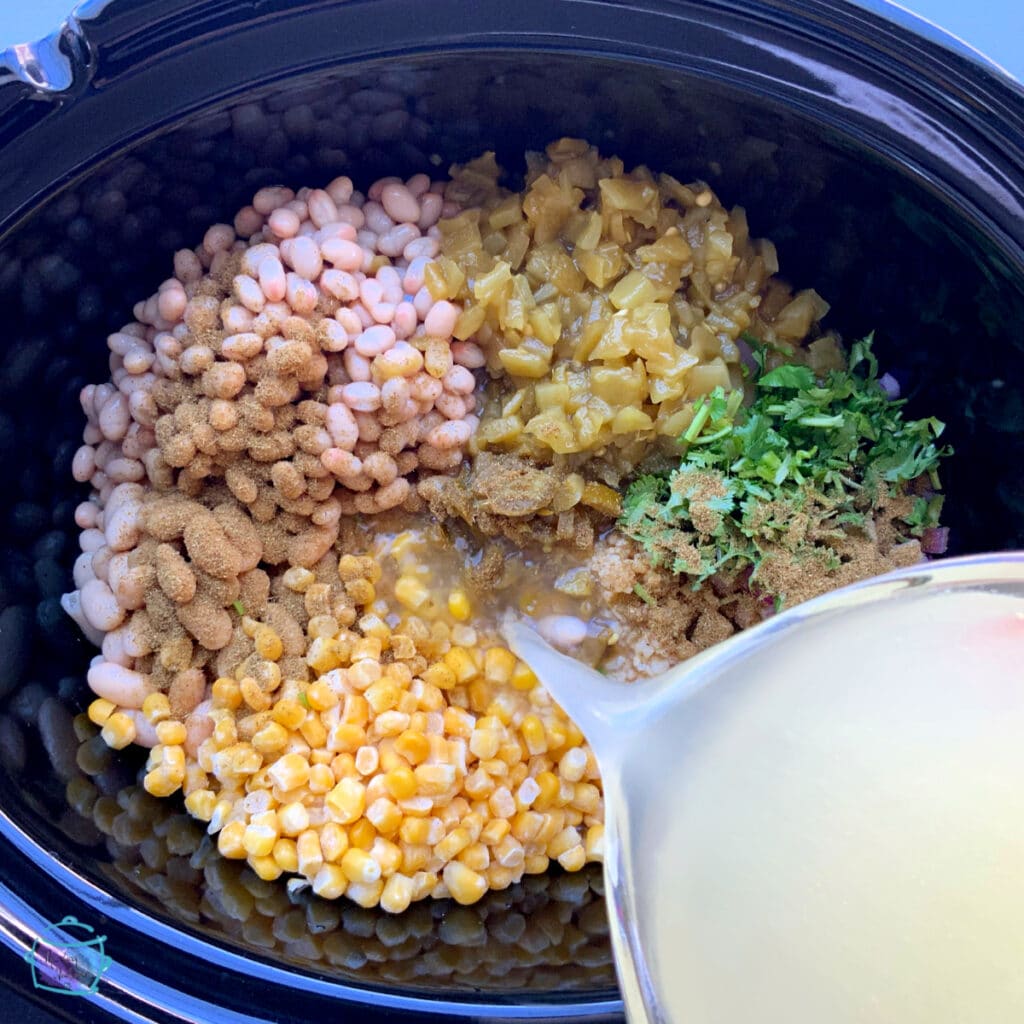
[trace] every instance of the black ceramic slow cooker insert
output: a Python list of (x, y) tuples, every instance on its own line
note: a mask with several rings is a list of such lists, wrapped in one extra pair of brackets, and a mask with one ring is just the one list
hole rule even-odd
[[(941, 416), (957, 453), (944, 473), (953, 553), (1024, 546), (1024, 341), (1024, 91), (974, 54), (893, 8), (811, 0), (520, 0), (516, 4), (473, 0), (91, 0), (48, 41), (7, 52), (0, 61), (0, 522), (0, 936), (2, 973), (29, 998), (72, 1021), (217, 1021), (401, 1020), (430, 1015), (491, 1020), (620, 1020), (599, 871), (532, 878), (471, 908), (425, 903), (398, 917), (297, 896), (217, 857), (179, 802), (148, 799), (136, 786), (137, 759), (111, 757), (71, 725), (88, 701), (83, 672), (93, 652), (58, 607), (77, 551), (73, 512), (82, 495), (69, 470), (83, 428), (78, 391), (107, 375), (105, 339), (168, 274), (174, 249), (196, 245), (207, 225), (229, 217), (266, 183), (321, 184), (344, 172), (365, 185), (381, 173), (412, 174), (495, 149), (506, 167), (522, 168), (522, 153), (563, 135), (581, 136), (626, 161), (709, 182), (725, 202), (745, 205), (753, 233), (775, 241), (788, 280), (818, 290), (833, 306), (827, 322), (850, 339), (875, 329), (879, 356), (911, 397), (911, 412)], [(103, 934), (110, 962), (93, 993), (74, 998), (37, 989), (23, 957), (49, 926), (69, 914)]]

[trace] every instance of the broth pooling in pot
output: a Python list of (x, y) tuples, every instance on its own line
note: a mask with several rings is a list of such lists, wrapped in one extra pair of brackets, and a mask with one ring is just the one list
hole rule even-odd
[[(246, 859), (263, 879), (297, 875), (320, 893), (396, 910), (429, 895), (471, 901), (557, 863), (570, 871), (602, 856), (603, 802), (595, 762), (579, 731), (505, 645), (497, 629), (504, 608), (518, 606), (564, 648), (622, 680), (646, 676), (761, 620), (774, 604), (917, 559), (939, 512), (933, 420), (906, 425), (878, 382), (867, 343), (848, 358), (837, 336), (817, 327), (826, 305), (777, 281), (774, 248), (749, 238), (742, 210), (726, 211), (707, 187), (624, 167), (575, 139), (530, 156), (525, 190), (503, 190), (492, 157), (453, 170), (452, 180), (381, 178), (363, 196), (346, 177), (318, 189), (262, 188), (233, 221), (211, 227), (198, 248), (177, 253), (172, 277), (135, 309), (135, 321), (110, 337), (111, 380), (82, 390), (87, 426), (73, 472), (94, 490), (78, 510), (82, 552), (65, 608), (102, 649), (89, 671), (91, 717), (110, 746), (150, 746), (144, 785), (155, 796), (181, 792), (228, 857)], [(747, 436), (781, 404), (801, 415), (758, 435), (775, 439), (747, 465), (721, 446)], [(782, 502), (804, 526), (798, 535), (776, 528)]]

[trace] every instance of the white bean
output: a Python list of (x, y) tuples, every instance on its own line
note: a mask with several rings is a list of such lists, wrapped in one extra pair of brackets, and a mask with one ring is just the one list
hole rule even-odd
[(106, 634), (101, 645), (101, 652), (108, 663), (113, 663), (126, 668), (133, 668), (132, 658), (124, 651), (122, 629), (118, 628)]
[(99, 413), (98, 422), (101, 431), (104, 437), (116, 442), (125, 436), (131, 419), (127, 401), (124, 395), (116, 393), (105, 402)]
[(469, 426), (461, 420), (452, 420), (432, 429), (427, 438), (427, 443), (442, 451), (446, 451), (464, 446), (469, 441), (471, 434)]
[[(364, 328), (360, 319), (353, 309), (343, 306), (338, 309), (335, 314), (335, 319), (346, 331), (351, 336), (361, 333)], [(353, 298), (357, 297), (358, 293), (358, 284), (356, 284), (356, 294)]]
[(373, 412), (380, 408), (381, 400), (380, 390), (378, 386), (370, 382), (353, 382), (343, 387), (342, 396), (344, 403), (352, 410), (362, 412)]
[(542, 618), (538, 623), (538, 630), (543, 637), (554, 646), (564, 650), (576, 647), (583, 642), (587, 635), (587, 626), (585, 622), (575, 616), (567, 615), (550, 615)]
[(398, 225), (381, 235), (378, 241), (378, 251), (382, 254), (392, 258), (402, 255), (407, 247), (420, 239), (420, 232), (418, 227), (414, 224), (403, 223)]
[(326, 190), (335, 203), (341, 205), (348, 203), (352, 196), (353, 192), (353, 183), (348, 176), (339, 176), (331, 181), (327, 186)]
[(116, 628), (124, 621), (125, 610), (121, 608), (109, 586), (102, 579), (93, 579), (86, 582), (81, 590), (81, 605), (86, 617), (95, 628), (106, 631)]
[(286, 300), (296, 314), (307, 314), (313, 311), (317, 305), (318, 295), (316, 288), (309, 280), (305, 279), (294, 273), (287, 274)]
[(477, 344), (467, 341), (452, 341), (451, 350), (454, 362), (459, 365), (471, 370), (481, 368), (486, 365), (486, 358), (483, 351)]
[(359, 297), (359, 284), (352, 274), (342, 270), (329, 268), (322, 272), (319, 283), (321, 288), (329, 294), (342, 301), (350, 302)]
[(358, 438), (358, 428), (351, 410), (346, 404), (334, 403), (327, 408), (326, 427), (334, 446), (350, 451), (354, 448)]
[(350, 339), (347, 331), (335, 320), (324, 320), (323, 325), (324, 340), (321, 347), (326, 351), (336, 353), (343, 352), (348, 346)]
[(461, 312), (459, 307), (445, 300), (436, 303), (425, 316), (424, 323), (425, 332), (428, 336), (437, 337), (450, 337)]
[(82, 552), (75, 560), (73, 568), (73, 578), (76, 588), (80, 589), (88, 581), (95, 578), (92, 568), (92, 552)]
[(122, 708), (123, 713), (132, 719), (135, 726), (135, 736), (133, 743), (138, 746), (146, 748), (155, 747), (159, 742), (154, 726), (140, 709), (128, 708)]
[(85, 482), (90, 479), (96, 467), (96, 451), (92, 446), (83, 445), (76, 452), (72, 462), (72, 475), (77, 482)]
[(363, 227), (365, 223), (365, 217), (362, 211), (358, 206), (351, 204), (348, 204), (339, 206), (338, 213), (338, 219), (343, 222), (351, 224), (357, 231)]
[(302, 277), (311, 281), (319, 277), (323, 266), (320, 250), (315, 241), (309, 237), (299, 237), (293, 241), (291, 249), (291, 261), (293, 269)]
[(185, 750), (188, 755), (194, 757), (198, 756), (199, 747), (205, 740), (211, 736), (214, 728), (214, 723), (209, 716), (212, 706), (211, 700), (204, 700), (186, 717), (185, 722), (186, 729)]
[(382, 325), (377, 325), (369, 328), (356, 337), (353, 344), (358, 353), (367, 358), (373, 358), (387, 352), (395, 343), (397, 339), (394, 331), (389, 327)]
[(440, 246), (437, 240), (417, 236), (408, 242), (402, 252), (403, 258), (410, 263), (414, 260), (420, 258), (432, 258), (437, 256)]
[(421, 230), (425, 230), (433, 226), (441, 217), (444, 201), (442, 196), (429, 191), (420, 198), (420, 205), (421, 213), (417, 223)]
[(332, 238), (321, 244), (320, 249), (323, 259), (332, 264), (339, 270), (352, 272), (361, 269), (365, 253), (358, 242), (340, 238)]
[(281, 207), (270, 214), (267, 223), (272, 233), (280, 239), (290, 239), (297, 235), (301, 223), (298, 214), (286, 207)]
[(370, 231), (378, 235), (385, 233), (395, 225), (394, 221), (387, 213), (381, 204), (373, 200), (363, 205), (363, 210), (366, 226)]
[(140, 509), (138, 505), (132, 504), (125, 504), (115, 508), (113, 512), (108, 508), (106, 513), (104, 535), (106, 543), (113, 551), (125, 551), (129, 550), (137, 545), (140, 533), (139, 518)]
[(403, 339), (411, 337), (417, 326), (418, 318), (415, 308), (411, 302), (403, 301), (396, 306), (391, 325), (398, 338)]
[(103, 532), (97, 529), (85, 529), (79, 536), (79, 541), (80, 547), (83, 552), (93, 553), (103, 546), (106, 542), (105, 537)]
[(88, 668), (87, 683), (96, 695), (125, 708), (140, 709), (151, 688), (150, 678), (146, 675), (119, 665), (103, 661)]
[(60, 602), (62, 608), (71, 619), (76, 622), (85, 637), (96, 646), (101, 645), (103, 638), (103, 633), (92, 625), (85, 616), (81, 606), (81, 592), (78, 590), (62, 595)]
[(416, 257), (409, 261), (409, 266), (406, 268), (402, 283), (405, 294), (413, 297), (423, 287), (425, 268), (429, 261), (426, 257)]
[(400, 183), (387, 183), (381, 191), (380, 201), (388, 216), (396, 222), (417, 222), (421, 214), (420, 205), (407, 186)]
[(476, 387), (476, 380), (471, 372), (463, 366), (455, 365), (442, 377), (442, 383), (445, 390), (460, 396), (472, 394)]
[[(344, 351), (342, 358), (345, 370), (352, 382), (369, 382), (372, 378), (371, 365), (370, 360), (360, 355), (352, 346)], [(358, 330), (362, 330), (361, 324)]]
[(81, 503), (76, 507), (75, 514), (75, 523), (81, 530), (96, 528), (101, 510), (93, 501), (86, 501)]
[(258, 270), (258, 276), (259, 284), (268, 301), (275, 302), (284, 300), (286, 292), (286, 278), (284, 269), (280, 260), (276, 256), (267, 258), (261, 261)]
[(267, 301), (263, 291), (257, 280), (247, 275), (236, 275), (233, 279), (233, 292), (240, 303), (251, 312), (257, 314), (262, 311)]

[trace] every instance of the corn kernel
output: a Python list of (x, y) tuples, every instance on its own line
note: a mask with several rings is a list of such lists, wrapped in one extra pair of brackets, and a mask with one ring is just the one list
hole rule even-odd
[(272, 853), (273, 858), (283, 872), (294, 873), (298, 871), (298, 855), (296, 842), (288, 838), (281, 838), (275, 843)]
[(431, 831), (431, 823), (427, 818), (407, 817), (402, 821), (399, 831), (399, 837), (403, 842), (414, 845), (426, 844)]
[(544, 874), (548, 869), (550, 864), (550, 860), (545, 854), (527, 856), (524, 860), (524, 874)]
[(362, 818), (350, 826), (349, 831), (349, 840), (352, 847), (365, 851), (370, 850), (376, 835), (375, 828), (366, 818)]
[(586, 861), (603, 862), (605, 847), (604, 839), (605, 827), (603, 824), (595, 824), (588, 828), (585, 841), (585, 845)]
[(473, 870), (482, 873), (489, 867), (491, 859), (490, 851), (486, 845), (476, 841), (459, 854), (458, 861)]
[[(270, 714), (274, 721), (288, 729), (297, 729), (306, 719), (306, 709), (296, 700), (291, 700), (287, 698), (282, 698), (275, 705)], [(239, 694), (239, 702), (241, 702), (241, 694)]]
[(387, 790), (393, 799), (400, 800), (412, 797), (417, 792), (417, 784), (415, 776), (412, 770), (405, 766), (400, 766), (386, 773), (384, 777), (384, 783)]
[(469, 619), (471, 612), (471, 606), (467, 594), (462, 590), (454, 590), (448, 594), (447, 604), (448, 610), (452, 617), (458, 622), (464, 622)]
[(272, 855), (262, 856), (257, 856), (250, 854), (247, 859), (249, 865), (260, 880), (268, 882), (274, 881), (280, 877), (283, 871)]
[(309, 715), (299, 728), (299, 732), (311, 749), (323, 748), (327, 741), (328, 732), (320, 719), (314, 715)]
[(337, 823), (328, 821), (320, 828), (320, 843), (324, 860), (331, 863), (339, 861), (349, 847), (349, 838), (344, 828)]
[(456, 776), (456, 770), (454, 765), (446, 764), (420, 764), (413, 770), (419, 784), (419, 791), (425, 795), (436, 796), (443, 795), (455, 784)]
[(519, 691), (529, 691), (536, 687), (538, 683), (537, 677), (529, 667), (524, 662), (518, 662), (512, 673), (509, 681), (512, 687)]
[(351, 901), (362, 907), (369, 909), (378, 906), (384, 886), (383, 878), (370, 883), (350, 882), (345, 892), (346, 897)]
[(236, 820), (227, 823), (219, 833), (217, 846), (219, 854), (228, 859), (244, 859), (247, 854), (244, 844), (244, 839), (246, 827), (243, 821)]
[(565, 851), (556, 858), (558, 862), (565, 871), (576, 871), (581, 870), (587, 861), (586, 853), (583, 844), (579, 843)]
[(402, 913), (410, 906), (415, 892), (414, 884), (411, 878), (405, 874), (395, 873), (386, 881), (380, 897), (380, 908), (389, 913)]
[(325, 799), (326, 806), (340, 823), (347, 824), (357, 821), (362, 814), (365, 807), (366, 787), (355, 779), (343, 778), (327, 795)]
[(366, 579), (360, 578), (349, 581), (345, 583), (345, 590), (348, 595), (357, 606), (364, 606), (369, 605), (375, 600), (376, 592), (374, 585)]
[(494, 818), (489, 821), (484, 826), (480, 833), (479, 840), (486, 845), (494, 845), (498, 843), (511, 833), (511, 824), (509, 820), (504, 818)]
[(444, 663), (452, 672), (457, 683), (464, 684), (475, 678), (479, 673), (476, 663), (467, 649), (460, 647), (452, 647), (444, 656)]
[(312, 709), (318, 711), (328, 710), (339, 703), (339, 698), (328, 682), (320, 679), (308, 686), (305, 691), (307, 700)]
[(144, 700), (142, 707), (143, 714), (150, 723), (155, 725), (168, 719), (171, 713), (170, 703), (166, 693), (149, 693)]
[(238, 738), (237, 727), (235, 719), (230, 717), (225, 717), (218, 720), (215, 724), (212, 736), (215, 743), (220, 750), (236, 743)]
[(185, 799), (185, 806), (189, 813), (194, 817), (207, 822), (211, 819), (217, 800), (216, 795), (210, 789), (197, 789), (189, 794)]
[(110, 701), (102, 698), (97, 698), (90, 703), (87, 713), (89, 720), (98, 726), (102, 726), (117, 709), (117, 705)]
[(366, 819), (370, 821), (378, 833), (387, 836), (397, 831), (403, 820), (402, 813), (395, 803), (385, 798), (379, 798), (367, 807), (365, 813)]
[(328, 763), (319, 762), (311, 766), (308, 785), (310, 792), (318, 795), (327, 793), (335, 786), (335, 777), (332, 769)]
[(288, 731), (276, 721), (270, 721), (254, 733), (251, 741), (254, 748), (265, 756), (275, 753), (285, 747), (288, 742)]
[(339, 865), (329, 863), (322, 866), (312, 879), (312, 890), (320, 897), (326, 899), (336, 899), (344, 895), (349, 884), (349, 880)]
[(452, 860), (471, 844), (472, 840), (470, 835), (466, 829), (460, 827), (449, 832), (434, 848), (434, 852), (445, 861)]
[(305, 784), (309, 781), (310, 773), (310, 766), (308, 760), (299, 753), (285, 754), (275, 761), (268, 769), (269, 776), (274, 785), (283, 791), (289, 791)]
[(395, 740), (395, 750), (413, 765), (417, 765), (428, 757), (430, 753), (430, 743), (425, 735), (408, 729)]
[(309, 828), (309, 815), (306, 806), (298, 801), (293, 801), (281, 807), (278, 812), (278, 817), (280, 832), (287, 837), (295, 837)]
[(305, 661), (310, 668), (320, 676), (338, 667), (340, 661), (337, 654), (334, 640), (323, 637), (318, 637), (310, 644), (305, 657)]
[(181, 780), (176, 779), (159, 769), (146, 773), (143, 782), (144, 789), (153, 796), (164, 798), (170, 796), (180, 788)]
[(220, 677), (213, 684), (211, 694), (212, 705), (216, 708), (222, 708), (234, 711), (242, 704), (242, 695), (236, 680), (225, 677)]
[(104, 742), (113, 749), (122, 749), (132, 743), (136, 737), (136, 729), (134, 720), (123, 712), (117, 711), (110, 715), (104, 723), (101, 732)]
[(243, 835), (243, 845), (248, 856), (265, 857), (270, 855), (276, 842), (279, 837), (276, 829), (264, 824), (259, 825), (250, 823), (245, 829)]
[(336, 638), (340, 629), (340, 625), (337, 619), (331, 615), (315, 615), (310, 618), (307, 627), (307, 634), (310, 639), (315, 639), (319, 638), (332, 639)]
[(351, 848), (343, 855), (340, 867), (349, 881), (359, 883), (372, 883), (381, 878), (381, 867), (364, 849)]
[(296, 838), (297, 866), (300, 873), (311, 880), (323, 865), (323, 856), (318, 833), (311, 829), (303, 832)]
[(505, 684), (511, 680), (516, 667), (516, 656), (510, 651), (502, 647), (491, 647), (484, 656), (484, 678), (491, 683)]
[(260, 658), (275, 662), (283, 656), (283, 642), (275, 630), (268, 626), (263, 626), (256, 631), (254, 638), (255, 649)]
[(289, 589), (298, 593), (303, 593), (314, 583), (316, 578), (314, 574), (307, 569), (297, 566), (293, 566), (286, 570), (282, 576), (282, 583)]
[(180, 721), (164, 720), (156, 724), (155, 731), (159, 743), (166, 745), (183, 745), (187, 736), (186, 727)]
[(538, 756), (547, 752), (547, 736), (542, 722), (537, 716), (532, 714), (524, 717), (520, 724), (520, 731), (526, 744), (527, 750), (531, 756)]
[(487, 887), (487, 880), (484, 876), (469, 868), (457, 861), (452, 861), (445, 866), (442, 876), (444, 882), (452, 898), (461, 905), (469, 905), (478, 901), (485, 894)]
[(430, 665), (422, 674), (423, 681), (440, 690), (451, 690), (457, 683), (457, 679), (454, 671), (443, 660)]

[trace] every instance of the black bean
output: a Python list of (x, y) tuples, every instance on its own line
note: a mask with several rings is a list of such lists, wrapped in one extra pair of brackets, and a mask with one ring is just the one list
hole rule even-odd
[(33, 623), (29, 609), (22, 605), (14, 605), (0, 612), (0, 698), (6, 697), (20, 682), (26, 668), (30, 654)]

